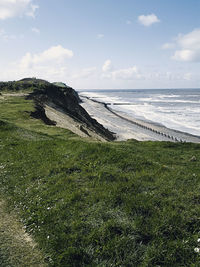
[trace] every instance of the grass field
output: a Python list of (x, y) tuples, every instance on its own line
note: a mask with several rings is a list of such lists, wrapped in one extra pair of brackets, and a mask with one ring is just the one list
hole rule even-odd
[(92, 142), (80, 138), (69, 131), (51, 126), (47, 126), (38, 120), (29, 117), (29, 113), (33, 108), (33, 102), (22, 97), (6, 97), (0, 99), (0, 193), (3, 199), (9, 206), (9, 210), (20, 218), (27, 232), (32, 236), (39, 246), (48, 265), (57, 267), (61, 266), (65, 267), (94, 266), (104, 267), (117, 266), (129, 267), (134, 266), (190, 266), (195, 267), (200, 265), (200, 253), (198, 253), (200, 232), (200, 145), (187, 143), (151, 142), (139, 142), (132, 140), (125, 142), (112, 142), (108, 143)]

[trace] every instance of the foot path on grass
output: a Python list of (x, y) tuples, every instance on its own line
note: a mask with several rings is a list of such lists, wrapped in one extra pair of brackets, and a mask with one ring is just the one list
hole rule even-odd
[(40, 267), (45, 267), (48, 265), (44, 261), (44, 257), (34, 241), (31, 236), (26, 233), (23, 227), (23, 224), (18, 220), (17, 215), (13, 212), (9, 212), (4, 200), (0, 199), (0, 266), (3, 267), (31, 267), (35, 266)]

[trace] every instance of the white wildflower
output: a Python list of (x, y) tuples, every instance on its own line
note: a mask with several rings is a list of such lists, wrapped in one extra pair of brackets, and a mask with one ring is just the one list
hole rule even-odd
[(200, 243), (200, 238), (199, 239), (198, 237), (197, 242)]
[(197, 253), (199, 253), (200, 252), (200, 248), (197, 247), (193, 250)]

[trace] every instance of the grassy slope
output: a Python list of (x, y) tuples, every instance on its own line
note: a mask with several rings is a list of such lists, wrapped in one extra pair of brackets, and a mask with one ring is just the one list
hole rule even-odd
[(0, 184), (1, 192), (10, 205), (11, 209), (19, 213), (25, 226), (48, 256), (48, 263), (53, 266), (160, 266), (199, 266), (200, 255), (193, 250), (198, 246), (197, 240), (200, 236), (200, 163), (200, 146), (196, 144), (182, 144), (151, 142), (138, 142), (134, 141), (102, 144), (83, 140), (68, 131), (50, 126), (45, 126), (42, 122), (29, 118), (27, 111), (33, 110), (33, 103), (18, 97), (11, 97), (0, 101), (0, 119), (7, 123), (0, 123)]

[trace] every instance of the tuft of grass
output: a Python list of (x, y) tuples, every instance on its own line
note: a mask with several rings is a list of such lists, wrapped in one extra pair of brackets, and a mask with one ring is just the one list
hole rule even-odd
[(200, 244), (197, 240), (200, 236), (200, 193), (200, 145), (187, 143), (179, 144), (164, 142), (139, 142), (135, 141), (102, 143), (86, 141), (65, 130), (50, 126), (46, 126), (42, 122), (29, 118), (27, 111), (32, 110), (33, 106), (32, 102), (15, 97), (11, 97), (0, 104), (0, 192), (13, 212), (18, 213), (27, 231), (39, 245), (42, 250), (48, 255), (47, 259), (50, 266), (77, 266), (199, 266), (200, 255), (194, 248), (200, 248)]

